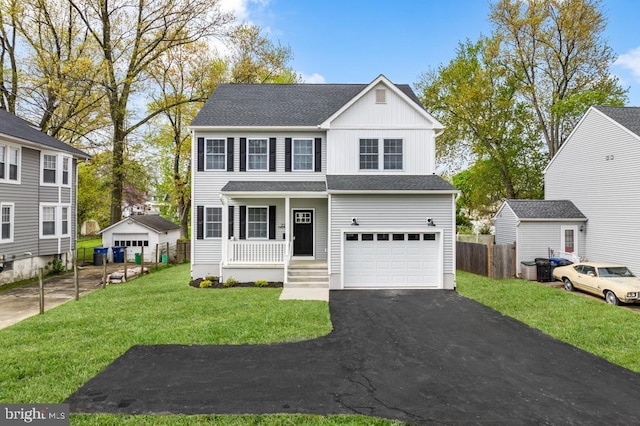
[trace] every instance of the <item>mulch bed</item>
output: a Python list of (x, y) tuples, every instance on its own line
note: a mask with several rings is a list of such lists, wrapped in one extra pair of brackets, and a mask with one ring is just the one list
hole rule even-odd
[[(255, 282), (240, 282), (231, 287), (226, 287), (221, 283), (216, 281), (212, 281), (212, 287), (203, 287), (206, 288), (225, 288), (242, 287), (265, 288), (283, 288), (283, 282), (268, 282), (268, 285), (263, 287), (259, 287), (255, 285)], [(200, 283), (205, 279), (201, 278), (198, 278), (190, 281), (189, 285), (196, 288), (200, 288)]]

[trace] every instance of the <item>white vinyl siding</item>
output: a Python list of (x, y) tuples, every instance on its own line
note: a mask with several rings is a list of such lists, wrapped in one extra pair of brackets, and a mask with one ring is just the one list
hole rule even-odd
[(515, 242), (517, 237), (516, 230), (517, 223), (518, 221), (516, 216), (508, 205), (504, 204), (501, 208), (494, 219), (495, 227), (495, 240), (496, 244), (511, 244)]
[(314, 169), (314, 139), (293, 139), (292, 153), (293, 157), (292, 165), (294, 171), (299, 171), (303, 170), (310, 171)]
[(205, 142), (205, 170), (226, 170), (226, 149), (225, 151), (226, 143), (226, 139), (206, 139)]
[(579, 254), (593, 261), (606, 261), (626, 264), (634, 273), (640, 275), (640, 258), (637, 254), (640, 243), (640, 230), (633, 224), (640, 215), (640, 173), (640, 137), (631, 133), (596, 110), (590, 109), (560, 151), (547, 168), (545, 175), (545, 199), (570, 199), (588, 219), (582, 232), (577, 233), (586, 239), (585, 251)]
[[(533, 261), (537, 258), (549, 258), (549, 249), (562, 250), (562, 232), (565, 227), (580, 227), (574, 222), (570, 222), (522, 221), (517, 227), (517, 263), (516, 268), (519, 274), (521, 270), (521, 261)], [(580, 257), (584, 252), (584, 233), (578, 232), (575, 234), (576, 242), (576, 252)]]

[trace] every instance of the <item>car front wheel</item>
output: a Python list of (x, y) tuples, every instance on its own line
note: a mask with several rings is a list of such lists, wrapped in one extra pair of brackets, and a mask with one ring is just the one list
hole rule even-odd
[(620, 302), (616, 295), (611, 291), (606, 291), (605, 294), (605, 298), (606, 302), (612, 305), (620, 305)]
[(565, 289), (566, 290), (571, 292), (572, 291), (575, 289), (572, 283), (568, 278), (564, 278), (563, 281), (563, 285)]

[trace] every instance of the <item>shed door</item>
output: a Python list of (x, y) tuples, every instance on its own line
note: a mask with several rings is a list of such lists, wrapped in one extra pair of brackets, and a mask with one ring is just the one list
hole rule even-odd
[(343, 261), (344, 283), (344, 288), (391, 288), (414, 287), (442, 288), (442, 268), (443, 258), (440, 247), (440, 233), (413, 233), (361, 232), (345, 234)]

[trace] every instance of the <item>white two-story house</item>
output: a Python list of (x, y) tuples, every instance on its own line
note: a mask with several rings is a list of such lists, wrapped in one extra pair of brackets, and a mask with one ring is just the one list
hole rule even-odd
[(193, 144), (192, 203), (192, 276), (196, 278), (211, 275), (243, 281), (268, 280), (296, 286), (301, 265), (316, 265), (311, 273), (318, 284), (324, 283), (332, 289), (361, 288), (455, 288), (455, 188), (435, 174), (435, 140), (444, 127), (424, 109), (409, 86), (394, 84), (382, 75), (369, 84), (314, 84), (266, 85), (222, 84), (214, 92), (192, 123)]

